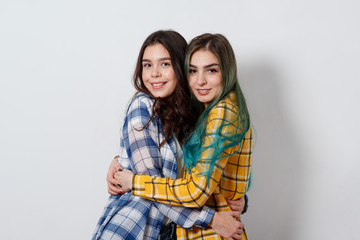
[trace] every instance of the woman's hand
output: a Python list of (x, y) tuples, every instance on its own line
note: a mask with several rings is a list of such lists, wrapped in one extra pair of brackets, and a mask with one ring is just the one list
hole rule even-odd
[(243, 197), (239, 198), (241, 199), (235, 200), (226, 199), (226, 201), (229, 206), (234, 213), (235, 214), (235, 218), (239, 220), (241, 219), (241, 214), (243, 211), (245, 204), (245, 198)]
[(132, 171), (126, 169), (122, 169), (115, 173), (114, 177), (119, 183), (121, 187), (121, 190), (125, 191), (123, 192), (127, 192), (131, 191), (132, 187), (132, 185), (133, 175), (134, 175)]
[(115, 173), (120, 169), (122, 169), (122, 168), (118, 161), (119, 156), (116, 156), (111, 162), (107, 175), (106, 182), (107, 180), (108, 189), (108, 193), (114, 195), (118, 195), (121, 193), (123, 193), (119, 185), (120, 184), (114, 177)]
[(237, 239), (241, 239), (241, 237), (243, 233), (244, 224), (242, 222), (238, 221), (234, 218), (235, 214), (231, 211), (226, 211), (228, 212), (215, 212), (215, 213), (209, 225), (217, 234), (225, 238), (230, 240)]

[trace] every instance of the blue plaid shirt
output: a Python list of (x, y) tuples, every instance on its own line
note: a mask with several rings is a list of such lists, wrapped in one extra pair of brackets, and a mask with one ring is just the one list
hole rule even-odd
[[(164, 221), (164, 216), (184, 228), (191, 228), (194, 226), (204, 228), (210, 223), (215, 211), (205, 206), (201, 208), (186, 208), (167, 205), (140, 198), (129, 193), (125, 193), (124, 195), (110, 196), (103, 214), (100, 218), (96, 228), (92, 239), (157, 239), (162, 225)], [(164, 137), (162, 133), (161, 123), (158, 118), (154, 118), (148, 123), (152, 111), (153, 101), (150, 96), (141, 93), (136, 95), (129, 105), (123, 126), (120, 147), (119, 161), (123, 168), (131, 169), (135, 173), (141, 173), (154, 176), (176, 178), (177, 168), (176, 160), (177, 156), (177, 151), (175, 141), (172, 137), (165, 145), (160, 148), (160, 144)]]

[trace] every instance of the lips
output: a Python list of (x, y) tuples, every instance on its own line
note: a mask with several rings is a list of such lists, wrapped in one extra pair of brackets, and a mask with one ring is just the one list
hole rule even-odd
[(159, 89), (163, 87), (166, 83), (167, 82), (153, 82), (155, 83), (150, 83), (153, 88), (155, 89)]
[(210, 91), (212, 89), (196, 89), (199, 95), (207, 95)]

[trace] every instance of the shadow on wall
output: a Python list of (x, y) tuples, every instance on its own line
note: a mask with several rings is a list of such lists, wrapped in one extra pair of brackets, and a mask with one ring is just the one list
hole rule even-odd
[(260, 61), (253, 64), (245, 63), (241, 63), (240, 74), (240, 82), (248, 103), (251, 119), (255, 132), (255, 145), (253, 158), (252, 181), (252, 186), (248, 192), (249, 198), (249, 210), (243, 217), (249, 239), (256, 240), (270, 239), (283, 240), (295, 239), (296, 235), (300, 201), (306, 201), (306, 196), (301, 196), (302, 180), (302, 167), (299, 147), (294, 137), (295, 129), (292, 128), (288, 118), (288, 114), (283, 106), (286, 99), (282, 98), (283, 89), (280, 84), (287, 79), (282, 79), (276, 68), (264, 61)]

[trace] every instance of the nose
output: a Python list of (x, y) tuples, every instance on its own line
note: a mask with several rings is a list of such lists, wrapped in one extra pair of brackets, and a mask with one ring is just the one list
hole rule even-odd
[(160, 69), (156, 66), (154, 66), (151, 73), (151, 77), (157, 78), (155, 77), (161, 77), (161, 73)]
[(199, 73), (197, 77), (197, 84), (200, 86), (202, 86), (206, 84), (207, 83), (206, 78), (203, 73)]

